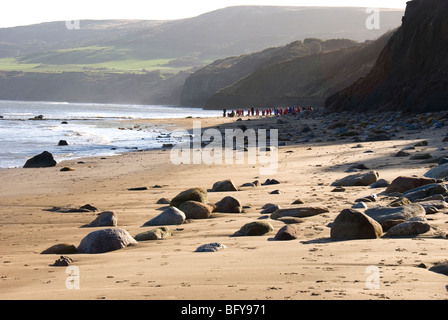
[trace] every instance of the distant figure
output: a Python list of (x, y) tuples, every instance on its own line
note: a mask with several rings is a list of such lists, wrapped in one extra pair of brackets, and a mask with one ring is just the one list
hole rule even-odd
[(225, 109), (223, 109), (223, 117), (226, 117), (226, 114), (227, 110)]
[(255, 110), (255, 109), (253, 106), (251, 109), (251, 115), (254, 116)]
[(257, 107), (256, 112), (256, 116), (259, 116), (259, 109)]

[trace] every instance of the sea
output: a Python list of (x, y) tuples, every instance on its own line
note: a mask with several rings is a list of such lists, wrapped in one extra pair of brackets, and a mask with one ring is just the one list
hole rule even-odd
[[(197, 118), (222, 116), (222, 111), (210, 110), (205, 110), (198, 108), (184, 108), (172, 106), (150, 105), (79, 103), (55, 102), (0, 101), (0, 169), (22, 167), (28, 159), (45, 151), (51, 152), (57, 162), (65, 160), (101, 156), (112, 156), (124, 153), (161, 148), (164, 144), (175, 143), (176, 137), (171, 136), (168, 130), (159, 125), (149, 123), (141, 126), (126, 120), (149, 119), (174, 119), (190, 117)], [(58, 146), (60, 140), (66, 140), (68, 145)]]

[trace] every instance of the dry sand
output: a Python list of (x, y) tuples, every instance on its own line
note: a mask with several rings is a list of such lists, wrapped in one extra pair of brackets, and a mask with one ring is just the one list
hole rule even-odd
[[(230, 300), (371, 299), (448, 299), (446, 276), (427, 270), (435, 263), (447, 259), (446, 239), (420, 238), (403, 238), (331, 242), (329, 225), (342, 210), (351, 206), (357, 198), (384, 191), (367, 187), (348, 187), (345, 193), (332, 193), (331, 182), (348, 175), (345, 171), (350, 164), (362, 162), (380, 173), (380, 178), (391, 180), (400, 175), (422, 175), (429, 169), (429, 165), (393, 157), (394, 152), (415, 142), (415, 135), (408, 139), (363, 143), (363, 148), (352, 148), (359, 143), (343, 142), (325, 142), (279, 147), (279, 169), (275, 176), (260, 176), (259, 165), (173, 165), (170, 161), (170, 150), (159, 150), (131, 153), (113, 157), (84, 159), (84, 165), (70, 160), (51, 168), (0, 170), (0, 299), (71, 299)], [(210, 202), (215, 203), (227, 195), (236, 196), (246, 208), (243, 214), (214, 213), (212, 218), (170, 227), (174, 235), (167, 240), (141, 242), (137, 245), (104, 254), (69, 254), (75, 261), (73, 265), (79, 268), (79, 289), (66, 289), (67, 268), (50, 266), (60, 256), (39, 254), (56, 243), (79, 244), (82, 238), (97, 228), (80, 228), (95, 219), (96, 213), (62, 213), (45, 211), (53, 207), (78, 207), (89, 203), (102, 211), (110, 210), (118, 213), (118, 227), (125, 229), (133, 236), (149, 228), (141, 225), (161, 212), (157, 200), (162, 197), (172, 198), (182, 191), (192, 187), (211, 188), (214, 182), (231, 178), (237, 186), (258, 179), (262, 182), (268, 178), (276, 178), (282, 184), (249, 188), (237, 192), (209, 193)], [(307, 204), (327, 207), (331, 212), (303, 219), (299, 239), (290, 241), (273, 241), (275, 234), (285, 223), (268, 219), (276, 229), (266, 236), (244, 237), (231, 237), (243, 224), (260, 219), (261, 206), (270, 202), (287, 208), (297, 198)], [(276, 119), (236, 122), (231, 119), (201, 119), (203, 127), (244, 125), (275, 126)], [(371, 289), (365, 284), (369, 279), (368, 266), (377, 266), (380, 271), (380, 289)], [(197, 246), (218, 241), (228, 247), (216, 253), (195, 253)], [(442, 137), (429, 131), (417, 135), (430, 141), (429, 147), (419, 149), (433, 152), (441, 143)], [(176, 127), (191, 128), (193, 119), (149, 121)], [(447, 214), (440, 212), (431, 216), (431, 225), (447, 230)], [(128, 188), (148, 186), (146, 191), (128, 191)], [(71, 166), (76, 171), (60, 172), (62, 166)], [(278, 188), (281, 194), (269, 194)], [(423, 262), (428, 268), (416, 267)], [(380, 196), (380, 204), (388, 202)], [(152, 188), (156, 184), (163, 188)]]

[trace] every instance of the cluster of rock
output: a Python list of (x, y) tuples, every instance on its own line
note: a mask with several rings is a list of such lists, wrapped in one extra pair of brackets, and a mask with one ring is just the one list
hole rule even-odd
[[(443, 181), (438, 178), (448, 178), (448, 171), (445, 175), (437, 173), (443, 172), (443, 168), (433, 168), (423, 177), (409, 177), (401, 176), (392, 181), (383, 193), (395, 199), (386, 206), (376, 206), (368, 208), (365, 202), (375, 202), (377, 196), (373, 195), (356, 200), (359, 204), (364, 202), (363, 206), (355, 206), (349, 209), (344, 209), (337, 217), (331, 225), (331, 239), (336, 240), (371, 239), (382, 237), (412, 237), (429, 233), (433, 236), (447, 237), (444, 232), (431, 226), (426, 218), (427, 214), (433, 214), (448, 208), (448, 203), (444, 200), (448, 193), (447, 188)], [(358, 184), (365, 175), (378, 177), (378, 173), (373, 174), (371, 172), (367, 174), (359, 174), (336, 181), (333, 185), (340, 185), (346, 181), (351, 181), (353, 186), (368, 185), (367, 182), (375, 183), (366, 179), (366, 184)], [(365, 211), (353, 210), (356, 208), (366, 209)]]
[[(375, 206), (369, 208), (364, 204), (377, 201), (377, 194), (362, 197), (356, 200), (356, 204), (363, 203), (362, 210), (354, 210), (358, 207), (343, 209), (331, 225), (330, 238), (334, 240), (374, 239), (382, 237), (400, 237), (415, 236), (432, 232), (432, 235), (445, 237), (444, 233), (429, 225), (426, 216), (448, 208), (445, 198), (448, 194), (447, 186), (438, 178), (424, 177), (406, 177), (400, 176), (388, 184), (384, 193), (395, 200), (386, 206)], [(42, 254), (102, 253), (120, 249), (142, 241), (165, 240), (173, 235), (168, 226), (184, 224), (194, 219), (208, 219), (215, 212), (240, 214), (244, 210), (239, 200), (232, 196), (226, 196), (214, 204), (208, 202), (208, 192), (233, 192), (239, 190), (231, 180), (217, 181), (209, 191), (203, 188), (191, 188), (180, 193), (171, 200), (162, 197), (157, 203), (169, 205), (158, 215), (143, 224), (142, 227), (153, 226), (154, 229), (140, 233), (133, 237), (125, 230), (117, 227), (118, 219), (116, 213), (109, 211), (100, 212), (93, 221), (82, 227), (109, 227), (91, 232), (82, 240), (78, 247), (70, 244), (58, 244), (45, 250)], [(286, 208), (270, 203), (262, 207), (262, 214), (270, 214), (270, 219), (285, 222), (284, 226), (277, 231), (273, 240), (285, 241), (297, 239), (300, 234), (299, 226), (303, 219), (329, 212), (327, 208), (315, 206), (306, 206), (299, 200), (292, 202), (292, 207)], [(336, 181), (332, 185), (337, 187), (364, 186), (371, 186), (379, 181), (379, 173), (375, 171), (364, 173), (356, 173)], [(272, 233), (275, 229), (270, 222), (263, 219), (259, 219), (242, 226), (233, 236), (260, 236)], [(224, 249), (225, 245), (218, 243), (210, 243), (197, 248), (196, 252), (214, 252)], [(263, 185), (279, 184), (278, 180), (268, 179)], [(93, 211), (97, 208), (86, 205), (85, 210)], [(426, 176), (432, 176), (435, 171), (433, 168)], [(75, 208), (69, 208), (69, 212), (77, 212)], [(55, 207), (53, 211), (64, 210)]]
[[(311, 115), (301, 114), (296, 117), (285, 117), (278, 119), (276, 128), (279, 129), (279, 145), (287, 145), (289, 142), (296, 143), (312, 141), (316, 142), (346, 140), (350, 140), (354, 142), (363, 142), (386, 141), (391, 140), (403, 134), (403, 132), (416, 133), (426, 129), (435, 130), (443, 128), (448, 122), (448, 112), (426, 113), (417, 115), (400, 112), (369, 112), (361, 113), (349, 112), (327, 113), (322, 110), (317, 110)], [(298, 120), (311, 116), (319, 122), (311, 125), (303, 124)]]

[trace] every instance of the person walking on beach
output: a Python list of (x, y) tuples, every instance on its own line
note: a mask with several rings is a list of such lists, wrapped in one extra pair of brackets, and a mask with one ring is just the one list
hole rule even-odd
[(226, 114), (227, 110), (225, 109), (223, 109), (223, 117), (226, 117)]

